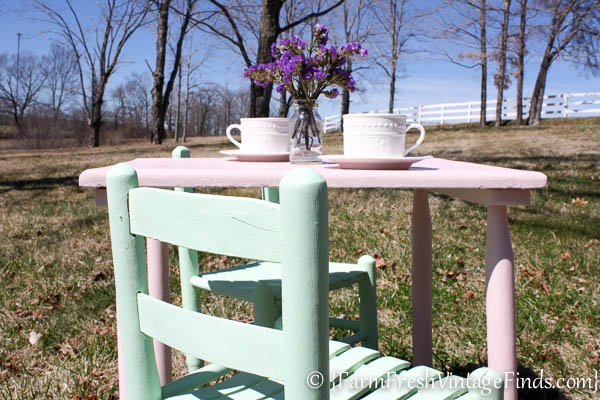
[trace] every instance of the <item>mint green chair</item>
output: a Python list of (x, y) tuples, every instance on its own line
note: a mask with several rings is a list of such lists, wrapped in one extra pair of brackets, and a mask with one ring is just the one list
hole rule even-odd
[[(282, 273), (281, 264), (277, 262), (258, 261), (210, 273), (198, 272), (198, 263), (197, 252), (180, 247), (179, 251), (180, 263), (186, 272), (181, 275), (182, 296), (184, 308), (197, 310), (198, 296), (189, 286), (250, 302), (253, 306), (255, 324), (268, 327), (281, 327), (281, 281)], [(376, 290), (375, 261), (371, 256), (361, 257), (357, 264), (329, 262), (329, 291), (353, 286), (358, 283), (359, 305), (359, 320), (352, 320), (329, 317), (329, 326), (351, 330), (353, 334), (343, 339), (344, 343), (354, 344), (360, 342), (364, 346), (374, 349), (378, 349), (378, 336)], [(274, 188), (262, 188), (263, 199), (275, 203), (279, 201), (278, 189)], [(177, 146), (172, 153), (173, 158), (190, 158), (190, 150), (183, 146)], [(202, 365), (199, 361), (188, 357), (188, 368), (192, 371)], [(192, 191), (191, 189), (175, 188), (179, 191)], [(235, 234), (229, 239), (238, 242)]]
[[(139, 188), (135, 170), (127, 164), (118, 164), (107, 175), (107, 192), (120, 334), (128, 400), (285, 399), (289, 400), (346, 399), (502, 399), (502, 379), (493, 371), (484, 367), (475, 371), (468, 380), (454, 376), (442, 377), (440, 373), (428, 367), (409, 368), (409, 362), (390, 357), (379, 358), (378, 351), (328, 340), (328, 219), (326, 182), (318, 173), (309, 169), (296, 169), (285, 176), (280, 185), (281, 205), (254, 199), (194, 194), (150, 188)], [(189, 249), (282, 263), (282, 330), (224, 319), (185, 309), (150, 297), (148, 291), (144, 236)], [(165, 386), (160, 386), (152, 342), (152, 337), (180, 351), (211, 363)], [(242, 371), (213, 386), (203, 385), (232, 371)], [(242, 244), (228, 240), (233, 235), (248, 238)]]

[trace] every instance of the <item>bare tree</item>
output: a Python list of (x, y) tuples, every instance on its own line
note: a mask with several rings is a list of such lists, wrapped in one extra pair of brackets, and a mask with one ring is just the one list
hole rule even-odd
[(106, 0), (101, 10), (101, 18), (90, 27), (84, 26), (80, 16), (75, 9), (71, 0), (64, 0), (67, 10), (63, 12), (50, 5), (50, 1), (44, 0), (34, 0), (40, 11), (47, 17), (47, 21), (54, 26), (54, 35), (73, 51), (76, 62), (84, 108), (91, 132), (91, 146), (96, 147), (100, 145), (100, 131), (103, 121), (102, 110), (106, 88), (109, 80), (115, 71), (119, 58), (126, 43), (137, 29), (144, 23), (147, 12), (147, 4), (140, 4), (141, 0)]
[(75, 57), (70, 49), (57, 43), (52, 43), (50, 50), (50, 54), (43, 56), (41, 65), (46, 79), (45, 89), (48, 91), (48, 102), (52, 113), (53, 121), (56, 123), (65, 105), (77, 92), (77, 77)]
[(547, 23), (540, 26), (544, 31), (546, 45), (541, 60), (532, 96), (528, 121), (529, 125), (539, 125), (540, 121), (548, 71), (553, 63), (561, 56), (593, 69), (598, 69), (597, 46), (600, 40), (600, 0), (539, 0), (540, 11), (546, 18)]
[[(190, 98), (192, 91), (196, 86), (194, 82), (194, 76), (200, 68), (202, 64), (202, 61), (194, 61), (194, 57), (195, 53), (193, 49), (193, 35), (191, 35), (189, 39), (189, 47), (185, 65), (185, 83), (184, 106), (184, 110), (183, 133), (182, 140), (185, 144), (188, 134), (190, 103)], [(184, 74), (182, 70), (180, 74)]]
[(384, 72), (389, 80), (389, 90), (388, 113), (392, 113), (395, 101), (397, 74), (398, 64), (401, 57), (405, 52), (407, 43), (413, 38), (415, 34), (408, 23), (409, 18), (413, 18), (417, 15), (409, 15), (407, 0), (380, 0), (375, 9), (375, 16), (382, 30), (381, 34), (385, 39), (384, 44), (378, 48), (378, 59), (377, 64)]
[(150, 80), (148, 76), (133, 72), (128, 79), (111, 91), (114, 107), (115, 125), (118, 129), (119, 126), (125, 130), (127, 136), (134, 137), (142, 137), (150, 130), (151, 122), (151, 109), (152, 105)]
[[(222, 18), (226, 20), (225, 24), (208, 21), (201, 23), (205, 30), (214, 34), (237, 48), (247, 67), (253, 64), (248, 40), (253, 37), (257, 39), (256, 48), (256, 64), (262, 64), (272, 62), (270, 45), (275, 42), (279, 35), (303, 23), (326, 14), (342, 4), (346, 0), (336, 0), (330, 7), (322, 8), (321, 1), (316, 2), (316, 10), (307, 12), (295, 20), (282, 26), (280, 22), (281, 13), (285, 0), (263, 0), (260, 7), (259, 31), (257, 36), (252, 34), (252, 31), (244, 31), (244, 19), (247, 14), (248, 5), (244, 6), (237, 5), (235, 0), (228, 4), (221, 0), (208, 0), (218, 10)], [(272, 83), (263, 88), (250, 81), (250, 106), (249, 113), (251, 117), (268, 117), (270, 112), (270, 104), (272, 89)]]
[(517, 92), (516, 105), (517, 110), (516, 113), (516, 123), (518, 126), (522, 125), (523, 119), (523, 91), (524, 71), (524, 67), (526, 51), (526, 34), (527, 32), (526, 27), (528, 15), (527, 11), (528, 9), (528, 0), (519, 0), (519, 24), (518, 43), (516, 61)]
[(17, 54), (9, 55), (5, 53), (0, 54), (0, 98), (7, 106), (7, 112), (12, 118), (19, 133), (22, 133), (23, 127), (23, 122), (27, 109), (35, 103), (46, 79), (38, 57), (28, 52), (22, 52), (17, 60)]
[[(363, 43), (373, 34), (371, 20), (371, 16), (374, 4), (371, 0), (346, 0), (340, 10), (342, 15), (343, 24), (342, 26), (344, 39), (346, 43), (353, 42), (358, 42)], [(343, 88), (341, 98), (341, 115), (349, 114), (350, 106), (350, 91)], [(347, 61), (347, 68), (348, 74), (360, 69), (353, 65), (352, 60)]]
[(497, 55), (498, 63), (498, 71), (495, 77), (494, 81), (497, 88), (497, 98), (496, 107), (495, 126), (497, 127), (501, 126), (502, 120), (503, 97), (504, 91), (508, 86), (506, 74), (507, 55), (508, 35), (511, 0), (503, 0), (503, 7), (501, 11), (502, 17), (500, 32), (500, 47)]
[(481, 89), (480, 124), (483, 128), (486, 124), (488, 57), (487, 28), (487, 9), (486, 0), (444, 0), (448, 11), (443, 10), (433, 23), (439, 28), (435, 39), (442, 40), (446, 45), (439, 50), (444, 58), (457, 65), (467, 68), (481, 68)]
[(152, 137), (151, 141), (156, 144), (162, 144), (165, 136), (165, 117), (169, 106), (170, 98), (181, 63), (182, 48), (185, 37), (193, 25), (190, 25), (191, 20), (199, 18), (195, 13), (195, 7), (199, 0), (185, 0), (183, 9), (177, 8), (177, 12), (181, 17), (179, 25), (179, 30), (176, 36), (171, 71), (165, 85), (165, 67), (167, 51), (167, 42), (169, 35), (169, 28), (174, 24), (170, 20), (170, 10), (174, 5), (172, 0), (152, 0), (158, 14), (157, 23), (156, 60), (153, 72), (154, 84), (152, 91), (153, 99), (152, 117), (153, 123)]

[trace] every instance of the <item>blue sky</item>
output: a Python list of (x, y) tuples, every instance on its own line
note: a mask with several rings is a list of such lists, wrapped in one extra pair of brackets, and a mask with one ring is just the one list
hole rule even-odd
[[(475, 100), (479, 99), (480, 81), (478, 69), (466, 69), (447, 62), (418, 57), (405, 66), (404, 74), (397, 82), (396, 107), (433, 104)], [(22, 33), (21, 50), (40, 54), (47, 53), (51, 42), (43, 32), (49, 28), (35, 18), (28, 1), (22, 1), (13, 3), (0, 0), (0, 52), (17, 53), (17, 32)], [(211, 49), (211, 58), (205, 63), (201, 72), (200, 81), (206, 83), (217, 83), (233, 89), (249, 85), (241, 76), (244, 66), (240, 57), (231, 52), (217, 47)], [(154, 33), (151, 26), (138, 32), (128, 44), (116, 75), (112, 78), (111, 87), (115, 86), (133, 71), (148, 72), (145, 60), (154, 65)], [(546, 94), (569, 92), (600, 91), (600, 77), (587, 76), (571, 64), (558, 61), (552, 67), (548, 77)], [(358, 84), (363, 90), (361, 94), (352, 96), (351, 112), (356, 112), (387, 108), (388, 98), (388, 85), (383, 79), (378, 83), (373, 83), (357, 78)], [(533, 88), (538, 60), (531, 58), (527, 67), (524, 93), (529, 96)], [(340, 99), (335, 100), (321, 99), (321, 110), (322, 117), (339, 112)], [(96, 13), (96, 2), (92, 0), (80, 0), (75, 2), (80, 9), (83, 19)], [(490, 80), (488, 87), (489, 99), (495, 98), (495, 88)], [(505, 96), (514, 96), (514, 86), (507, 91)], [(53, 0), (57, 5), (63, 2)]]

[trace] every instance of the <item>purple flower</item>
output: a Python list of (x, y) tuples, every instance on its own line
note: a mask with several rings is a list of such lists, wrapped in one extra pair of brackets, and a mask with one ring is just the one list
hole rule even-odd
[(329, 31), (323, 24), (318, 23), (314, 25), (313, 30), (313, 41), (317, 44), (325, 45), (327, 43), (328, 39), (328, 35)]
[(269, 82), (260, 81), (255, 79), (254, 82), (255, 84), (260, 86), (264, 88), (267, 87), (268, 83)]
[(281, 52), (279, 48), (276, 44), (277, 43), (272, 43), (271, 48), (271, 54), (273, 58), (276, 58), (280, 56), (281, 54)]
[(313, 76), (317, 79), (321, 80), (325, 80), (327, 78), (327, 74), (321, 69), (316, 67), (313, 73)]
[(302, 76), (302, 80), (310, 80), (312, 77), (313, 76), (313, 72), (311, 68), (310, 68), (306, 70)]
[(330, 46), (329, 51), (332, 58), (336, 58), (338, 55), (338, 49), (334, 46)]
[(341, 46), (326, 46), (329, 30), (322, 24), (318, 23), (313, 26), (312, 33), (312, 40), (309, 47), (299, 36), (291, 36), (271, 45), (270, 49), (273, 62), (254, 65), (244, 69), (244, 77), (251, 79), (254, 84), (264, 87), (274, 83), (278, 94), (288, 90), (293, 98), (317, 99), (321, 93), (328, 98), (336, 98), (342, 90), (356, 91), (355, 82), (345, 66), (353, 56), (365, 57), (369, 52), (357, 42), (351, 42)]

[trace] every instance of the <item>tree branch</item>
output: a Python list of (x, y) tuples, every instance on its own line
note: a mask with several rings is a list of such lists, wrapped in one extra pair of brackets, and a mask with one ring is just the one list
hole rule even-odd
[(330, 7), (322, 11), (314, 12), (303, 17), (298, 20), (291, 23), (283, 27), (278, 27), (277, 33), (280, 34), (310, 19), (314, 18), (319, 17), (328, 13), (339, 6), (345, 2), (345, 0), (340, 0)]

